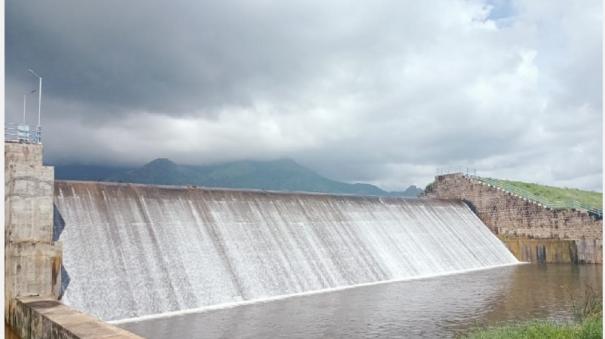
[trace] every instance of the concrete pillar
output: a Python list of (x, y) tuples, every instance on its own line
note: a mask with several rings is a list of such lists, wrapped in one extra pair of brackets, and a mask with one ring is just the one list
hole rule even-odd
[(53, 167), (43, 166), (42, 159), (43, 149), (41, 144), (32, 144), (10, 143), (6, 142), (5, 147), (5, 322), (15, 305), (14, 297), (27, 296), (38, 296), (50, 298), (58, 298), (61, 283), (60, 278), (62, 251), (60, 243), (53, 242), (53, 205), (54, 171)]

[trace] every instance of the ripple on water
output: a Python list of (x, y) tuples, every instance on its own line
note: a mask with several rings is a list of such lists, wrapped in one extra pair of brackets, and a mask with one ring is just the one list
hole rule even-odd
[(521, 320), (545, 319), (570, 322), (573, 318), (571, 311), (572, 298), (580, 298), (588, 287), (601, 292), (602, 280), (602, 265), (573, 266), (569, 265), (522, 265), (421, 280), (362, 287), (316, 295), (303, 296), (271, 302), (253, 304), (232, 308), (122, 324), (121, 327), (151, 338), (307, 338), (348, 338), (453, 337), (474, 327)]

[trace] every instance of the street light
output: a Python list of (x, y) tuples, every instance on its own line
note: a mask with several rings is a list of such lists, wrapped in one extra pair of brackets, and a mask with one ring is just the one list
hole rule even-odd
[[(28, 94), (24, 94), (23, 97), (23, 118), (22, 123), (25, 124), (26, 124), (26, 108), (27, 98)], [(31, 91), (30, 90), (29, 94), (32, 94), (38, 91), (35, 89)]]
[(38, 130), (40, 129), (41, 121), (41, 107), (42, 87), (42, 77), (37, 74), (36, 72), (31, 69), (29, 69), (27, 70), (39, 79), (38, 96)]
[(23, 97), (23, 118), (22, 123), (25, 124), (26, 120), (26, 104), (27, 94), (24, 94)]

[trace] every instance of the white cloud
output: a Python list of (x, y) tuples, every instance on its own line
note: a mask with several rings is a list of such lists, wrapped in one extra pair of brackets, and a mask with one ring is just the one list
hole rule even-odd
[[(243, 2), (234, 7), (213, 3), (177, 3), (172, 6), (143, 3), (117, 11), (109, 4), (91, 6), (65, 0), (58, 3), (80, 10), (80, 19), (66, 19), (62, 10), (49, 10), (46, 21), (33, 23), (33, 6), (7, 3), (7, 95), (9, 111), (18, 112), (27, 77), (20, 70), (29, 62), (48, 74), (46, 153), (54, 161), (140, 163), (162, 156), (184, 163), (205, 163), (246, 158), (267, 158), (290, 156), (335, 179), (372, 182), (390, 189), (401, 189), (410, 184), (424, 185), (430, 181), (436, 168), (451, 165), (476, 167), (480, 174), (598, 190), (602, 187), (601, 74), (601, 4), (598, 0), (575, 3), (560, 1), (485, 2), (479, 1), (383, 1), (351, 4), (343, 2)], [(139, 12), (158, 24), (140, 30)], [(34, 53), (28, 53), (26, 41), (41, 41)], [(108, 20), (115, 24), (102, 30)]]

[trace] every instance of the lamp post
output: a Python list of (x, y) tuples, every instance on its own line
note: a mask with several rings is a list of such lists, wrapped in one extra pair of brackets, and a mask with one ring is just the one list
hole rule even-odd
[(39, 79), (38, 94), (39, 94), (38, 97), (38, 129), (40, 128), (41, 122), (41, 107), (42, 87), (42, 77), (40, 76), (31, 69), (29, 69), (27, 70)]
[(24, 94), (23, 97), (23, 118), (22, 123), (25, 124), (26, 124), (26, 110), (27, 96), (30, 94), (36, 93), (38, 91), (35, 89), (31, 91), (28, 94)]
[(41, 143), (41, 107), (42, 87), (42, 77), (40, 76), (31, 69), (27, 70), (39, 79), (38, 94), (38, 122), (36, 134), (36, 141), (37, 143)]
[(23, 118), (22, 123), (25, 124), (26, 120), (26, 104), (27, 94), (24, 94), (23, 97)]

